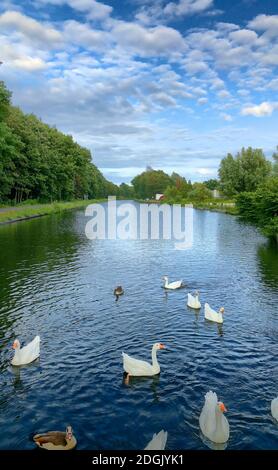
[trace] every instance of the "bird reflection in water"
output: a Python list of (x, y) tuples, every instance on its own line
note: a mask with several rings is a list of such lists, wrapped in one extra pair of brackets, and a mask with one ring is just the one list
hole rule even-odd
[(200, 430), (199, 436), (202, 441), (206, 447), (208, 447), (212, 450), (224, 450), (226, 449), (228, 444), (227, 442), (223, 443), (215, 443), (211, 441), (206, 437), (205, 437), (201, 431)]
[(39, 371), (41, 373), (40, 361), (39, 357), (38, 359), (29, 364), (24, 365), (20, 366), (12, 366), (12, 365), (9, 367), (9, 371), (13, 374), (14, 378), (13, 387), (14, 385), (15, 390), (22, 391), (25, 389), (25, 386), (21, 376), (23, 371), (21, 370), (31, 369), (35, 369)]
[(123, 376), (123, 380), (122, 384), (131, 388), (134, 388), (139, 387), (139, 384), (143, 384), (150, 383), (150, 388), (153, 393), (154, 397), (154, 402), (159, 402), (159, 396), (157, 392), (157, 388), (159, 384), (160, 378), (160, 374), (159, 374), (152, 376), (129, 376), (129, 379), (127, 383), (126, 377), (126, 373), (124, 373)]

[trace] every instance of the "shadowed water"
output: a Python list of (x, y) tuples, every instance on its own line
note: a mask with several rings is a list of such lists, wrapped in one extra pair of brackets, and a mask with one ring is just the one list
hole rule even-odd
[[(270, 415), (270, 402), (278, 393), (277, 357), (278, 317), (278, 260), (277, 247), (268, 243), (253, 227), (242, 224), (229, 215), (199, 211), (194, 211), (194, 244), (191, 250), (176, 251), (172, 240), (115, 241), (103, 240), (89, 241), (84, 234), (87, 220), (81, 210), (0, 227), (0, 449), (28, 449), (34, 447), (29, 435), (37, 431), (60, 429), (71, 423), (78, 441), (78, 449), (144, 449), (154, 432), (164, 429), (168, 431), (167, 449), (203, 449), (207, 446), (199, 431), (198, 419), (206, 392), (212, 388), (226, 405), (231, 434), (227, 449), (278, 449), (278, 425)], [(121, 351), (149, 360), (152, 344), (158, 341), (165, 343), (168, 350), (157, 353), (162, 372), (158, 377), (132, 379), (129, 385), (124, 384)], [(26, 344), (38, 333), (41, 337), (41, 358), (29, 366), (15, 368), (10, 365), (12, 341), (17, 337)], [(186, 307), (186, 293), (199, 289), (201, 302), (207, 301), (215, 308), (226, 306), (223, 326), (204, 321), (203, 307), (199, 314)], [(173, 280), (184, 279), (187, 288), (167, 293), (161, 287), (161, 276), (167, 274)], [(116, 285), (123, 285), (126, 294), (116, 302), (112, 291)]]

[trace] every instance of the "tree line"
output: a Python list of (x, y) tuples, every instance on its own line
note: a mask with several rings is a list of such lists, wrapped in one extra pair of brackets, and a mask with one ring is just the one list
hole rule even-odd
[(256, 224), (268, 235), (276, 235), (278, 231), (278, 146), (273, 156), (273, 162), (267, 159), (261, 149), (243, 148), (234, 156), (229, 153), (221, 161), (218, 172), (218, 178), (193, 183), (175, 172), (170, 175), (161, 170), (155, 170), (149, 167), (131, 181), (131, 185), (124, 183), (118, 186), (106, 180), (102, 174), (93, 163), (90, 151), (76, 143), (73, 138), (44, 123), (33, 114), (26, 114), (11, 104), (11, 94), (3, 82), (0, 82), (0, 203), (20, 202), (31, 199), (43, 202), (89, 198), (90, 199), (105, 197), (112, 195), (126, 199), (154, 199), (156, 194), (163, 194), (165, 203), (206, 203), (212, 199), (212, 190), (218, 190), (221, 196), (235, 200), (240, 214), (245, 219)]
[(257, 225), (265, 235), (277, 237), (278, 231), (278, 150), (274, 153), (272, 162), (266, 158), (262, 149), (244, 148), (234, 156), (230, 153), (221, 161), (218, 172), (219, 179), (212, 179), (199, 183), (194, 183), (175, 173), (169, 175), (161, 170), (155, 170), (148, 168), (132, 180), (132, 185), (127, 188), (128, 198), (153, 199), (157, 193), (163, 193), (164, 201), (170, 204), (177, 203), (183, 204), (188, 203), (208, 203), (212, 201), (212, 190), (218, 190), (221, 197), (234, 200), (240, 216), (244, 219)]
[(0, 81), (0, 202), (10, 202), (17, 203), (29, 199), (36, 199), (41, 202), (58, 201), (62, 200), (67, 201), (75, 199), (107, 197), (107, 195), (114, 194), (118, 189), (115, 185), (107, 181), (91, 160), (91, 154), (89, 150), (77, 144), (70, 135), (66, 135), (56, 129), (44, 123), (33, 114), (25, 114), (18, 108), (11, 105), (11, 94), (7, 89), (4, 83)]

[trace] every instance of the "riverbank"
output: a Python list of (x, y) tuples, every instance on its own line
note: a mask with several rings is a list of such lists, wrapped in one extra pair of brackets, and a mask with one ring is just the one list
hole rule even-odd
[(61, 212), (63, 211), (77, 209), (85, 207), (90, 203), (101, 202), (105, 201), (107, 199), (95, 199), (93, 200), (78, 200), (66, 202), (56, 202), (44, 204), (28, 205), (20, 205), (12, 207), (2, 206), (0, 210), (0, 225), (2, 225), (21, 221), (44, 216), (47, 215)]
[(234, 202), (210, 202), (208, 203), (193, 203), (194, 208), (201, 210), (207, 210), (215, 212), (219, 212), (228, 214), (233, 215), (238, 215), (239, 213), (237, 208)]
[[(236, 206), (234, 201), (229, 200), (229, 201), (223, 200), (225, 201), (217, 201), (213, 200), (208, 202), (181, 202), (183, 203), (178, 202), (175, 204), (192, 204), (195, 209), (203, 210), (207, 210), (215, 212), (219, 212), (228, 214), (233, 215), (238, 215), (238, 210)], [(172, 205), (172, 202), (168, 202), (164, 200), (160, 201), (152, 200), (144, 200), (136, 199), (135, 201), (139, 203), (152, 204), (168, 204)]]
[[(103, 198), (102, 199), (86, 200), (78, 200), (66, 202), (58, 202), (43, 204), (28, 205), (8, 206), (1, 206), (0, 211), (0, 225), (22, 221), (68, 210), (72, 210), (86, 207), (88, 204), (98, 202), (104, 202), (107, 200)], [(237, 215), (238, 211), (233, 202), (214, 202), (198, 203), (193, 203), (194, 209), (206, 210), (225, 213), (232, 215)], [(140, 200), (136, 200), (136, 202), (151, 204), (161, 204), (164, 202), (151, 200), (146, 201)]]

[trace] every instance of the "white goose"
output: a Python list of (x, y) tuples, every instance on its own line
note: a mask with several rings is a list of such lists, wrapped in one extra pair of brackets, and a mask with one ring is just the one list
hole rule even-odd
[(28, 364), (32, 362), (38, 358), (40, 354), (40, 337), (36, 336), (31, 342), (24, 347), (22, 348), (20, 347), (20, 343), (18, 339), (15, 340), (12, 347), (15, 351), (14, 357), (13, 358), (11, 362), (12, 365), (17, 366)]
[(278, 421), (278, 397), (276, 398), (274, 398), (271, 403), (271, 412), (273, 417)]
[(201, 304), (199, 298), (199, 293), (197, 290), (193, 295), (189, 293), (188, 294), (188, 298), (187, 305), (191, 308), (195, 309), (199, 309), (201, 308)]
[(145, 448), (144, 450), (164, 450), (166, 445), (168, 434), (168, 433), (163, 430), (161, 430), (158, 434), (154, 434), (152, 439)]
[(210, 307), (208, 303), (205, 303), (205, 318), (208, 320), (219, 323), (223, 323), (223, 319), (224, 307), (219, 308), (219, 312), (217, 312)]
[(160, 373), (160, 367), (156, 355), (158, 350), (165, 349), (164, 345), (160, 343), (155, 343), (152, 348), (152, 364), (141, 360), (135, 359), (124, 353), (122, 353), (123, 359), (123, 367), (127, 375), (127, 380), (131, 376), (151, 376), (156, 375)]
[(211, 441), (215, 443), (224, 443), (228, 441), (229, 437), (229, 424), (227, 419), (223, 414), (226, 410), (224, 403), (218, 401), (217, 396), (215, 392), (210, 391), (205, 394), (205, 403), (199, 418), (199, 422), (202, 433), (206, 437)]
[(182, 280), (176, 281), (169, 283), (169, 280), (167, 276), (163, 276), (163, 278), (161, 278), (165, 281), (164, 284), (164, 288), (166, 289), (175, 290), (173, 289), (178, 289), (182, 287), (183, 287), (183, 282)]

